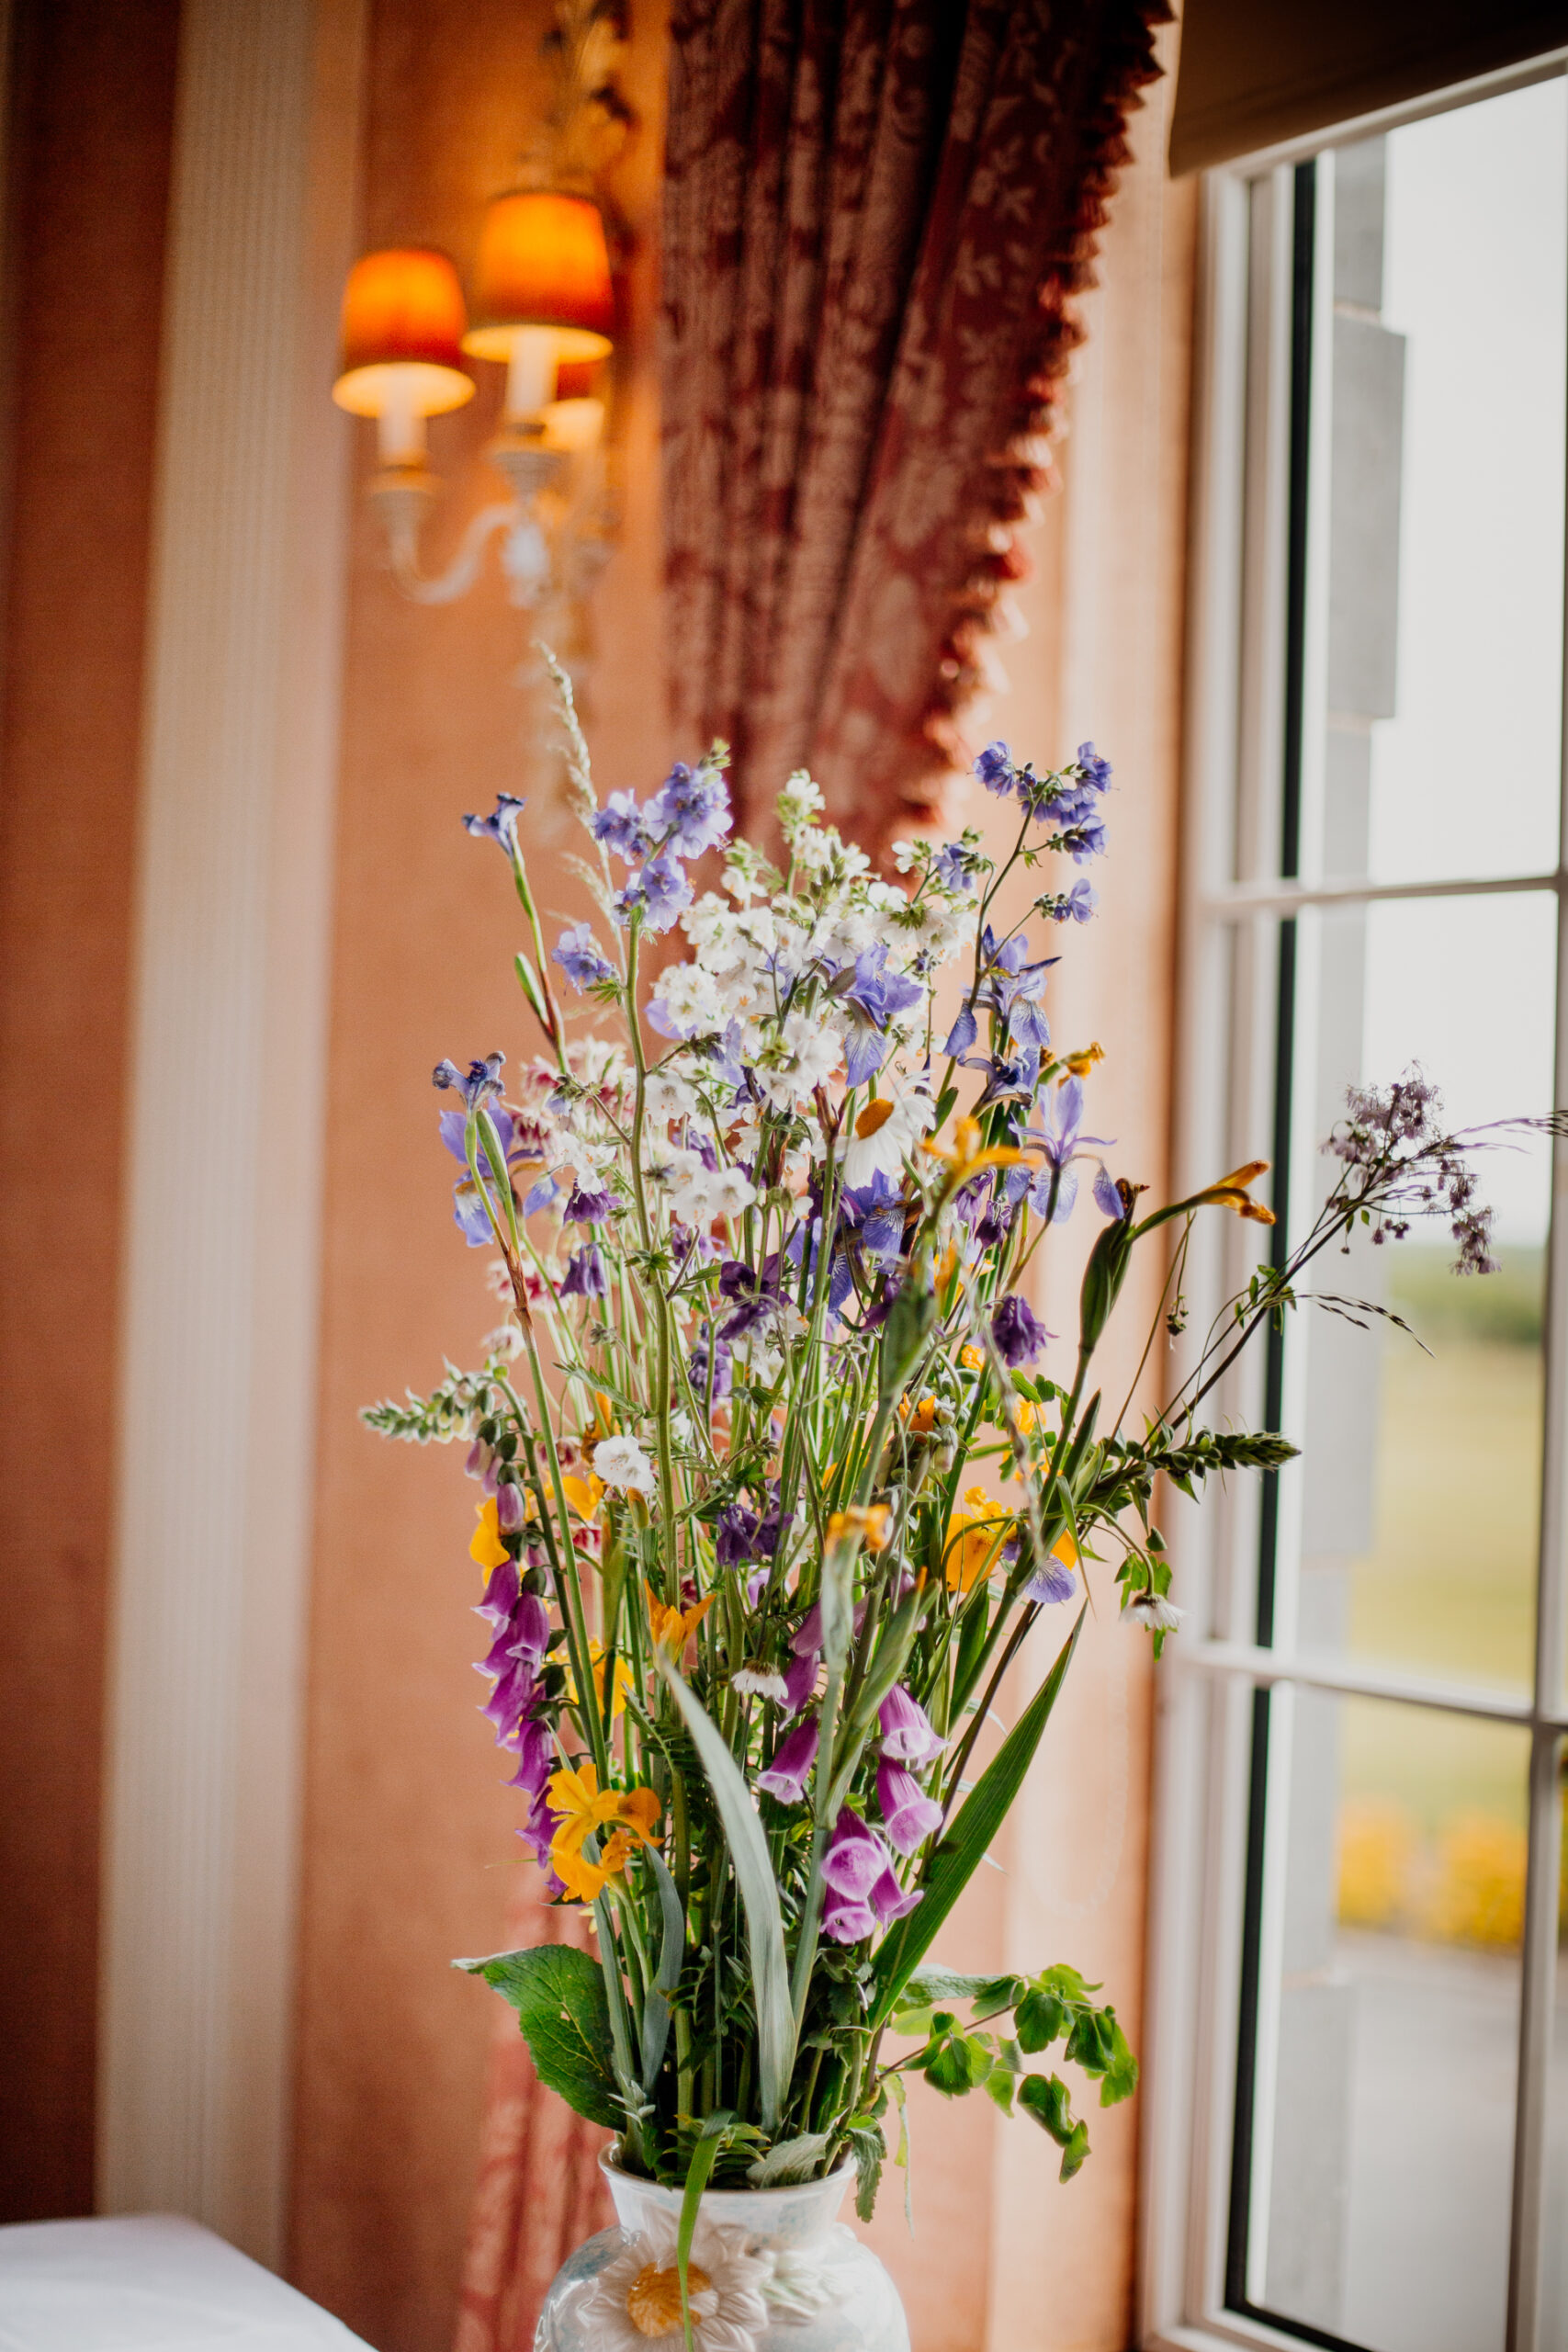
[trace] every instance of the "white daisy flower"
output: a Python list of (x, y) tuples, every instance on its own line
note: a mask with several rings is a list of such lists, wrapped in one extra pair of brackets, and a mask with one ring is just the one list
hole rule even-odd
[(890, 1182), (897, 1181), (905, 1162), (934, 1124), (935, 1107), (929, 1091), (922, 1084), (893, 1079), (886, 1090), (860, 1110), (843, 1160), (844, 1185), (857, 1189), (872, 1182), (879, 1170)]
[(603, 1440), (594, 1448), (592, 1459), (594, 1474), (606, 1487), (652, 1497), (656, 1485), (654, 1466), (639, 1443), (630, 1436), (620, 1435)]
[[(573, 2313), (583, 2340), (601, 2352), (683, 2352), (675, 2217), (655, 2211), (647, 2213), (643, 2228), (592, 2278)], [(688, 2267), (688, 2294), (699, 2352), (755, 2352), (770, 2315), (761, 2290), (772, 2274), (768, 2261), (746, 2253), (744, 2235), (699, 2222)]]

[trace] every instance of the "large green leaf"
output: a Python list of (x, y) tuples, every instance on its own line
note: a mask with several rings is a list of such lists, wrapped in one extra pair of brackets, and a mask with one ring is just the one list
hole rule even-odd
[(990, 1845), (1020, 1790), (1053, 1709), (1081, 1631), (1085, 1611), (1081, 1608), (1073, 1631), (1041, 1688), (965, 1800), (931, 1858), (920, 1904), (896, 1925), (881, 1945), (872, 1964), (875, 1988), (870, 2022), (874, 2027), (885, 2023), (898, 2002), (907, 1981), (926, 1952)]
[(777, 2132), (794, 2066), (795, 2032), (777, 1888), (766, 1839), (749, 1789), (724, 1739), (665, 1650), (655, 1648), (655, 1661), (679, 1707), (695, 1746), (723, 1826), (745, 1913), (752, 1992), (758, 2024), (758, 2085), (762, 2129), (771, 2135)]
[(576, 1946), (558, 1944), (455, 1962), (455, 1967), (482, 1977), (516, 2009), (540, 2079), (588, 2120), (619, 2132), (626, 2123), (609, 2062), (612, 2036), (604, 1974), (600, 1964)]

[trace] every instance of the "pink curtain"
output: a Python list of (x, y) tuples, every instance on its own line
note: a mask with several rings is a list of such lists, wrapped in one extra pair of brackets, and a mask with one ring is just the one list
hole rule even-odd
[(825, 787), (833, 819), (871, 847), (928, 808), (942, 775), (965, 755), (964, 722), (993, 667), (986, 639), (1021, 563), (1013, 535), (1050, 481), (1048, 441), (1076, 326), (1071, 298), (1087, 284), (1137, 87), (1156, 76), (1151, 28), (1170, 15), (1166, 0), (675, 0), (666, 162), (661, 383), (672, 703), (682, 743), (729, 741), (742, 823), (755, 832), (787, 772), (808, 763)]

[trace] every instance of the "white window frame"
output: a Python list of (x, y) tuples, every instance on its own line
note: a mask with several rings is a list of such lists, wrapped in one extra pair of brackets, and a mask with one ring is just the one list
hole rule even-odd
[[(1268, 1649), (1253, 1641), (1258, 1551), (1258, 1493), (1212, 1497), (1201, 1513), (1176, 1506), (1190, 1625), (1168, 1644), (1158, 1675), (1145, 2050), (1138, 2341), (1152, 2351), (1212, 2352), (1237, 2345), (1298, 2352), (1303, 2338), (1224, 2307), (1254, 1692), (1303, 1687), (1459, 1713), (1517, 1725), (1530, 1737), (1529, 1830), (1506, 2352), (1542, 2352), (1540, 2294), (1548, 2085), (1558, 1929), (1559, 1758), (1568, 1722), (1568, 1144), (1555, 1146), (1544, 1317), (1545, 1396), (1535, 1681), (1528, 1698), (1298, 1651), (1285, 1622)], [(1568, 48), (1507, 72), (1285, 145), (1204, 175), (1195, 365), (1184, 855), (1180, 896), (1175, 1182), (1185, 1193), (1269, 1145), (1275, 1079), (1274, 1021), (1258, 1006), (1272, 991), (1236, 986), (1232, 960), (1271, 956), (1275, 919), (1318, 906), (1518, 890), (1552, 891), (1558, 900), (1556, 1102), (1568, 1103), (1568, 714), (1564, 714), (1563, 818), (1556, 868), (1480, 882), (1234, 881), (1233, 811), (1251, 806), (1265, 824), (1280, 805), (1290, 390), (1289, 267), (1272, 272), (1280, 297), (1263, 328), (1249, 319), (1248, 185), (1331, 147), (1568, 70)], [(1210, 1258), (1190, 1265), (1196, 1326), (1247, 1261), (1231, 1219), (1202, 1241)], [(1308, 541), (1325, 526), (1327, 464), (1315, 461), (1329, 416), (1323, 332), (1314, 333)], [(1308, 609), (1303, 794), (1311, 791), (1314, 666), (1324, 632)], [(1227, 1404), (1255, 1420), (1262, 1399), (1258, 1365)], [(1247, 578), (1266, 584), (1243, 611), (1244, 534)], [(1269, 872), (1267, 842), (1247, 859), (1254, 872)], [(1298, 1199), (1319, 1179), (1308, 1165)]]

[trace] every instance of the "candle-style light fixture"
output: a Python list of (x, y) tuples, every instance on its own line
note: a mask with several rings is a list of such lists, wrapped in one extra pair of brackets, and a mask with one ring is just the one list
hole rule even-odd
[[(609, 243), (597, 188), (600, 175), (626, 136), (630, 118), (614, 83), (624, 40), (615, 0), (556, 0), (555, 27), (543, 46), (553, 80), (551, 106), (520, 162), (516, 184), (488, 205), (473, 266), (471, 311), (449, 258), (427, 248), (390, 248), (366, 254), (351, 270), (343, 302), (342, 369), (333, 391), (340, 407), (377, 421), (380, 465), (367, 489), (386, 532), (389, 566), (400, 589), (421, 603), (446, 603), (464, 594), (477, 576), (490, 541), (496, 537), (513, 602), (548, 614), (551, 633), (566, 651), (580, 633), (580, 605), (610, 551), (614, 525), (604, 463), (604, 364), (613, 353), (615, 311)], [(441, 486), (427, 464), (425, 422), (474, 396), (473, 360), (505, 366), (502, 428), (485, 451), (511, 494), (475, 514), (446, 571), (427, 577), (418, 562), (422, 526)]]

